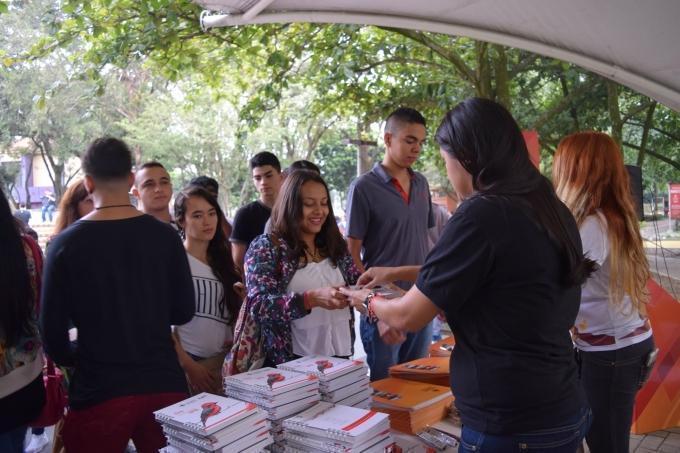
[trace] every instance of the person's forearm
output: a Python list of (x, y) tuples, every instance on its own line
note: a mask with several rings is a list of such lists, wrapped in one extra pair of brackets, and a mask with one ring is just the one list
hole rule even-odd
[(364, 267), (360, 257), (361, 253), (362, 241), (360, 240), (348, 237), (347, 239), (348, 247), (350, 253), (359, 272), (365, 272), (365, 267)]
[(388, 299), (377, 296), (371, 300), (371, 308), (377, 318), (392, 328), (402, 331), (414, 331), (409, 324), (408, 319), (408, 312), (404, 308), (402, 298)]
[(402, 280), (400, 281), (416, 282), (421, 266), (401, 266), (392, 268), (391, 267), (390, 274), (390, 280), (393, 281)]

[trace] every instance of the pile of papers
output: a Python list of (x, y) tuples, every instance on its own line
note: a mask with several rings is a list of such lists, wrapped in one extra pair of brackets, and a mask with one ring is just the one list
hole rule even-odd
[(429, 348), (429, 353), (430, 357), (449, 357), (454, 349), (455, 344), (455, 340), (453, 336), (450, 336), (431, 344)]
[(374, 391), (372, 399), (372, 409), (389, 414), (391, 428), (413, 435), (446, 417), (453, 398), (450, 388), (431, 384), (394, 378), (387, 378), (370, 383)]
[(313, 407), (283, 421), (286, 444), (286, 452), (360, 452), (383, 453), (386, 447), (393, 443), (387, 414), (325, 402), (321, 402)]
[(280, 451), (283, 447), (283, 434), (281, 421), (285, 418), (311, 407), (320, 401), (319, 386), (319, 381), (316, 376), (280, 369), (267, 367), (244, 373), (230, 376), (224, 378), (225, 392), (227, 396), (247, 402), (253, 403), (266, 412), (266, 418), (271, 422), (271, 433), (274, 439), (274, 450)]
[(449, 371), (449, 357), (428, 357), (393, 366), (389, 368), (389, 373), (390, 377), (423, 382), (447, 387), (450, 386)]
[(278, 365), (277, 368), (316, 376), (319, 380), (319, 389), (322, 401), (367, 409), (370, 405), (372, 392), (368, 375), (368, 368), (363, 361), (316, 355), (304, 357)]
[(246, 452), (259, 451), (274, 441), (270, 433), (270, 425), (266, 418), (266, 412), (260, 409), (254, 404), (207, 393), (202, 393), (155, 412), (155, 418), (160, 422), (169, 444), (165, 451), (200, 452)]

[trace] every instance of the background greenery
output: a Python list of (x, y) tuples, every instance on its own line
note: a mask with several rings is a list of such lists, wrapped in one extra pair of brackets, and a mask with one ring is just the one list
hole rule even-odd
[[(467, 96), (480, 96), (497, 100), (510, 109), (522, 128), (539, 131), (543, 171), (549, 174), (553, 152), (561, 137), (574, 131), (588, 129), (607, 131), (621, 143), (626, 163), (642, 166), (646, 193), (664, 192), (667, 181), (680, 181), (680, 116), (666, 106), (570, 64), (519, 50), (460, 37), (368, 26), (301, 24), (283, 24), (222, 28), (204, 32), (199, 29), (200, 7), (185, 0), (91, 0), (0, 0), (0, 146), (6, 150), (21, 137), (30, 140), (29, 152), (42, 156), (48, 166), (58, 195), (76, 172), (65, 163), (81, 152), (90, 140), (103, 134), (119, 135), (133, 145), (137, 162), (158, 159), (171, 169), (176, 188), (198, 174), (210, 174), (222, 184), (223, 202), (229, 212), (255, 197), (247, 170), (247, 158), (262, 149), (277, 153), (285, 164), (302, 157), (319, 163), (331, 187), (343, 198), (357, 167), (357, 147), (346, 142), (359, 139), (379, 142), (380, 121), (393, 109), (404, 104), (423, 111), (433, 132), (445, 111)], [(431, 140), (418, 164), (433, 186), (447, 187), (435, 145)], [(0, 184), (12, 184), (17, 167), (1, 164)], [(364, 166), (380, 155), (379, 147), (363, 146)]]

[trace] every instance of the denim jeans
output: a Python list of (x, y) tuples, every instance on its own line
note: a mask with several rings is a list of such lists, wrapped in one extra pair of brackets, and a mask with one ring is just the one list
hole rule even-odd
[(564, 424), (553, 428), (543, 429), (526, 433), (507, 435), (493, 435), (477, 432), (463, 425), (461, 437), (461, 443), (459, 447), (459, 453), (500, 453), (523, 452), (540, 453), (544, 452), (557, 453), (574, 453), (580, 445), (592, 421), (592, 415), (589, 408), (583, 408), (577, 414), (566, 420)]
[(370, 369), (370, 375), (371, 381), (382, 379), (388, 377), (388, 367), (427, 356), (428, 352), (428, 348), (431, 343), (432, 333), (432, 323), (430, 323), (420, 331), (415, 333), (408, 333), (404, 342), (398, 345), (388, 345), (384, 343), (380, 337), (377, 325), (368, 323), (365, 316), (361, 316), (360, 327), (361, 340), (365, 351), (367, 355), (367, 363)]
[(649, 352), (655, 348), (652, 337), (642, 342), (614, 351), (580, 352), (581, 366), (581, 378), (588, 400), (593, 412), (593, 424), (585, 438), (591, 453), (609, 453), (628, 452), (633, 410), (645, 361)]

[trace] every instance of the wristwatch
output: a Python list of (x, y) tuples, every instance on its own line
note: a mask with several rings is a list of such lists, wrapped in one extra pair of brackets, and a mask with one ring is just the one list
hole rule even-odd
[(375, 292), (371, 291), (370, 291), (366, 297), (363, 302), (363, 306), (364, 306), (367, 313), (368, 313), (369, 310), (369, 306), (371, 301), (375, 295)]

